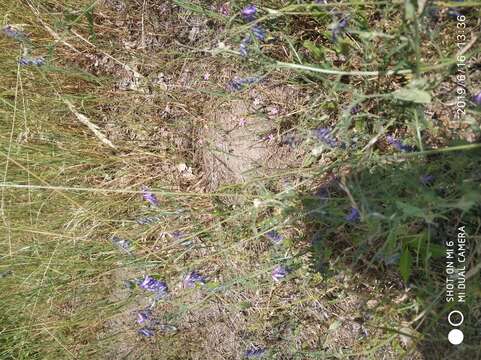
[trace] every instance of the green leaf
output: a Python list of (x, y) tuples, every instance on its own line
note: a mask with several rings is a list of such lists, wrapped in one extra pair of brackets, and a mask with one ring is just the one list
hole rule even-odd
[(320, 60), (324, 59), (324, 53), (323, 49), (318, 47), (314, 42), (307, 40), (305, 40), (303, 44), (304, 48), (306, 48), (312, 55), (316, 60)]
[(405, 87), (398, 90), (392, 93), (393, 97), (398, 100), (412, 102), (417, 103), (426, 104), (431, 102), (431, 94), (426, 91), (414, 88)]
[(411, 274), (412, 266), (411, 254), (408, 248), (405, 248), (402, 255), (400, 259), (399, 268), (402, 277), (405, 283), (408, 281)]
[(409, 216), (421, 218), (425, 218), (425, 210), (422, 209), (417, 207), (400, 201), (396, 201), (396, 204), (399, 209), (407, 216)]

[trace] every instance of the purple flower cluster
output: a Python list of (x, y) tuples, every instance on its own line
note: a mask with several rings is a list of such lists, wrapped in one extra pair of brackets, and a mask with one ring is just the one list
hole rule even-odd
[[(247, 5), (241, 12), (243, 19), (247, 22), (253, 21), (256, 17), (257, 9), (255, 5)], [(247, 57), (248, 53), (248, 47), (252, 42), (252, 38), (251, 34), (247, 34), (242, 40), (239, 47), (239, 52), (242, 57)], [(256, 39), (260, 41), (264, 41), (266, 37), (266, 32), (262, 26), (258, 24), (254, 24), (251, 29), (252, 33)]]
[(282, 242), (283, 238), (276, 230), (269, 230), (265, 235), (271, 242), (275, 244), (279, 244)]
[(2, 30), (5, 36), (12, 38), (18, 41), (22, 41), (26, 39), (26, 37), (25, 33), (21, 31), (10, 25), (6, 25)]
[(245, 351), (244, 356), (244, 357), (249, 359), (252, 358), (257, 358), (261, 357), (265, 354), (266, 350), (265, 348), (257, 347), (253, 347)]
[(359, 221), (360, 219), (360, 214), (358, 209), (354, 207), (351, 207), (349, 214), (345, 216), (345, 220), (351, 223), (354, 223)]
[(257, 9), (255, 5), (250, 4), (242, 9), (241, 14), (243, 18), (246, 22), (250, 22), (254, 20), (255, 20), (257, 11)]
[(244, 37), (239, 46), (239, 52), (242, 57), (247, 57), (248, 53), (248, 46), (251, 44), (252, 40), (250, 34), (249, 34)]
[(423, 185), (428, 186), (432, 184), (434, 182), (435, 178), (433, 175), (427, 174), (426, 175), (422, 175), (420, 178), (420, 181)]
[(153, 217), (144, 217), (136, 219), (136, 222), (140, 225), (148, 225), (159, 221), (160, 219), (160, 218), (156, 216), (151, 216)]
[(242, 90), (244, 86), (254, 84), (260, 81), (260, 78), (256, 77), (250, 77), (246, 78), (235, 78), (229, 82), (228, 87), (227, 85), (228, 90), (233, 91), (238, 91)]
[(146, 187), (144, 186), (141, 188), (144, 200), (148, 201), (148, 202), (154, 206), (159, 206), (160, 203), (159, 202), (155, 194), (154, 194)]
[(251, 28), (251, 30), (257, 40), (262, 41), (264, 41), (266, 37), (266, 32), (264, 28), (261, 25), (257, 24)]
[(167, 294), (168, 290), (167, 284), (163, 281), (156, 280), (156, 279), (152, 277), (147, 275), (139, 286), (144, 289), (148, 291), (153, 292), (155, 293), (157, 298), (159, 298), (163, 297)]
[(336, 42), (338, 38), (345, 30), (348, 25), (348, 21), (347, 17), (342, 17), (334, 27), (332, 31), (332, 41), (335, 42)]
[(203, 285), (206, 283), (206, 278), (196, 271), (193, 271), (187, 275), (183, 282), (184, 286), (185, 287), (190, 288), (194, 288), (196, 283)]
[(361, 106), (357, 104), (353, 106), (350, 110), (350, 114), (353, 115), (354, 115), (360, 112), (361, 110)]
[(130, 255), (132, 255), (131, 252), (131, 244), (129, 240), (122, 239), (116, 236), (113, 236), (111, 240), (114, 245), (118, 247), (121, 251), (125, 252)]
[(19, 64), (23, 66), (41, 66), (45, 64), (45, 60), (41, 57), (37, 57), (35, 58), (23, 56), (19, 60)]
[(403, 152), (412, 152), (416, 150), (417, 149), (413, 146), (407, 145), (398, 139), (397, 139), (390, 135), (389, 134), (386, 138), (388, 143), (389, 144), (393, 146), (396, 150)]
[(337, 147), (339, 144), (337, 140), (333, 137), (330, 130), (326, 128), (319, 128), (313, 130), (314, 135), (317, 139), (330, 146), (331, 147)]
[(140, 324), (142, 324), (150, 320), (152, 315), (151, 311), (149, 309), (145, 309), (137, 312), (137, 322)]
[(138, 330), (138, 334), (139, 334), (146, 337), (152, 337), (156, 334), (155, 333), (153, 329), (146, 327), (144, 327)]
[(274, 281), (280, 281), (287, 276), (289, 272), (288, 269), (283, 266), (279, 265), (280, 266), (275, 267), (271, 274), (272, 277)]
[[(248, 48), (251, 43), (252, 43), (252, 39), (251, 34), (247, 34), (242, 40), (239, 46), (239, 52), (242, 57), (247, 57), (248, 53)], [(266, 33), (262, 26), (258, 25), (254, 25), (251, 30), (254, 35), (255, 38), (260, 41), (264, 41), (266, 36)]]
[(479, 106), (481, 106), (481, 92), (480, 92), (474, 96), (473, 99), (474, 103), (475, 103)]

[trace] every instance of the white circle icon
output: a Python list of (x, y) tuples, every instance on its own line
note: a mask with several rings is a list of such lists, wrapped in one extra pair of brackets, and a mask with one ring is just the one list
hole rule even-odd
[(450, 343), (454, 345), (458, 345), (462, 343), (464, 338), (464, 335), (462, 331), (458, 329), (453, 329), (449, 332), (448, 337), (448, 339)]

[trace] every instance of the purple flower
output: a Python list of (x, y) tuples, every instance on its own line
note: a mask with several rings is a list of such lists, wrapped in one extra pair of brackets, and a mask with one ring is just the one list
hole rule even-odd
[(354, 207), (351, 207), (350, 212), (349, 214), (345, 216), (345, 220), (352, 223), (357, 222), (360, 220), (360, 214), (358, 209)]
[(321, 204), (324, 204), (329, 200), (330, 194), (329, 190), (325, 187), (320, 187), (313, 195), (319, 199)]
[(473, 101), (478, 105), (481, 106), (481, 92), (478, 93), (478, 94), (473, 97)]
[(136, 218), (136, 222), (140, 225), (146, 225), (154, 223), (160, 220), (160, 218), (155, 216), (151, 217), (144, 217), (137, 219)]
[(313, 131), (315, 137), (316, 137), (321, 141), (326, 144), (332, 147), (336, 147), (339, 145), (337, 141), (331, 134), (330, 130), (326, 128), (318, 128)]
[(246, 35), (241, 42), (239, 46), (239, 52), (242, 57), (247, 57), (248, 53), (248, 47), (252, 41), (252, 40), (250, 35)]
[(351, 108), (350, 113), (352, 115), (354, 115), (360, 112), (361, 110), (361, 109), (360, 105), (357, 104), (355, 105)]
[(45, 64), (45, 60), (41, 57), (34, 58), (26, 57), (21, 57), (19, 60), (19, 64), (23, 66), (29, 66), (33, 65), (37, 66), (41, 66)]
[(204, 285), (206, 282), (206, 280), (204, 276), (203, 276), (199, 273), (195, 271), (193, 271), (188, 275), (187, 275), (183, 282), (184, 286), (190, 288), (196, 287), (195, 286), (195, 284), (198, 283)]
[(244, 355), (245, 358), (256, 358), (261, 357), (265, 354), (266, 350), (265, 348), (255, 347), (253, 347), (247, 350), (246, 351)]
[(253, 26), (251, 30), (257, 40), (262, 41), (264, 41), (266, 36), (266, 32), (264, 28), (261, 25), (257, 24)]
[(10, 25), (6, 25), (2, 30), (3, 33), (8, 37), (13, 38), (16, 40), (21, 41), (25, 39), (26, 38), (26, 34)]
[(420, 181), (423, 185), (427, 186), (432, 184), (436, 178), (432, 175), (426, 174), (428, 175), (423, 175), (420, 177)]
[(142, 328), (138, 330), (138, 334), (143, 335), (141, 336), (151, 337), (155, 335), (154, 331), (152, 329), (145, 327)]
[(240, 78), (235, 78), (229, 82), (228, 87), (227, 85), (228, 90), (233, 91), (238, 91), (242, 90), (245, 85), (251, 85), (261, 80), (257, 77), (249, 77), (244, 79)]
[(184, 238), (185, 236), (186, 235), (182, 232), (178, 230), (176, 230), (172, 232), (171, 235), (175, 240), (180, 240)]
[(274, 244), (278, 244), (282, 242), (283, 238), (276, 230), (269, 230), (265, 235), (267, 238), (271, 240)]
[(159, 202), (156, 196), (156, 195), (149, 191), (150, 190), (146, 187), (144, 186), (142, 187), (143, 199), (147, 201), (154, 206), (159, 206), (160, 203)]
[(335, 25), (332, 31), (332, 41), (336, 43), (337, 39), (341, 33), (343, 33), (348, 24), (348, 19), (345, 17), (344, 17)]
[(148, 291), (156, 293), (157, 297), (162, 297), (166, 295), (168, 291), (168, 288), (166, 283), (162, 281), (156, 280), (156, 279), (152, 277), (147, 275), (140, 285), (140, 287)]
[(125, 240), (120, 238), (116, 236), (113, 236), (111, 242), (121, 250), (125, 252), (130, 255), (131, 255), (131, 244), (129, 240)]
[(407, 145), (402, 142), (398, 139), (395, 139), (393, 136), (389, 135), (386, 138), (388, 143), (393, 146), (396, 150), (403, 152), (411, 152), (416, 150), (417, 149), (413, 146)]
[(255, 20), (255, 18), (257, 10), (256, 6), (251, 4), (242, 9), (241, 14), (245, 21), (249, 22)]
[(150, 320), (151, 316), (152, 315), (150, 310), (146, 309), (147, 310), (142, 310), (137, 312), (137, 321), (140, 325), (141, 324), (149, 320)]
[(273, 271), (271, 275), (274, 281), (279, 281), (286, 277), (288, 274), (288, 270), (284, 267), (280, 265), (273, 269)]

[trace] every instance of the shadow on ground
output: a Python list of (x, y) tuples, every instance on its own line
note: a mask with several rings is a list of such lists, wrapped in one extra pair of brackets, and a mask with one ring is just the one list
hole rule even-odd
[[(387, 287), (400, 291), (408, 289), (415, 307), (399, 312), (407, 319), (415, 319), (410, 325), (400, 329), (391, 329), (405, 333), (404, 342), (416, 347), (425, 359), (465, 359), (471, 357), (479, 358), (481, 308), (479, 303), (480, 285), (480, 248), (479, 243), (481, 219), (481, 153), (479, 149), (456, 151), (429, 155), (425, 158), (414, 156), (409, 160), (397, 161), (353, 174), (343, 180), (336, 179), (318, 190), (314, 195), (304, 196), (302, 202), (306, 217), (305, 221), (311, 235), (312, 268), (327, 275), (333, 259), (338, 259), (338, 263), (349, 267), (352, 272), (364, 277), (377, 279)], [(457, 328), (464, 333), (464, 341), (459, 345), (453, 345), (448, 340), (448, 332)], [(456, 327), (449, 324), (447, 318), (450, 311), (460, 311), (464, 316), (464, 322)], [(456, 285), (452, 296), (446, 290), (447, 283)], [(460, 322), (459, 313), (454, 312), (451, 319), (453, 323)], [(369, 329), (369, 319), (363, 318), (364, 325)], [(447, 250), (452, 250), (452, 258), (446, 258)], [(467, 240), (464, 248), (464, 235)], [(446, 270), (452, 264), (452, 270)]]

